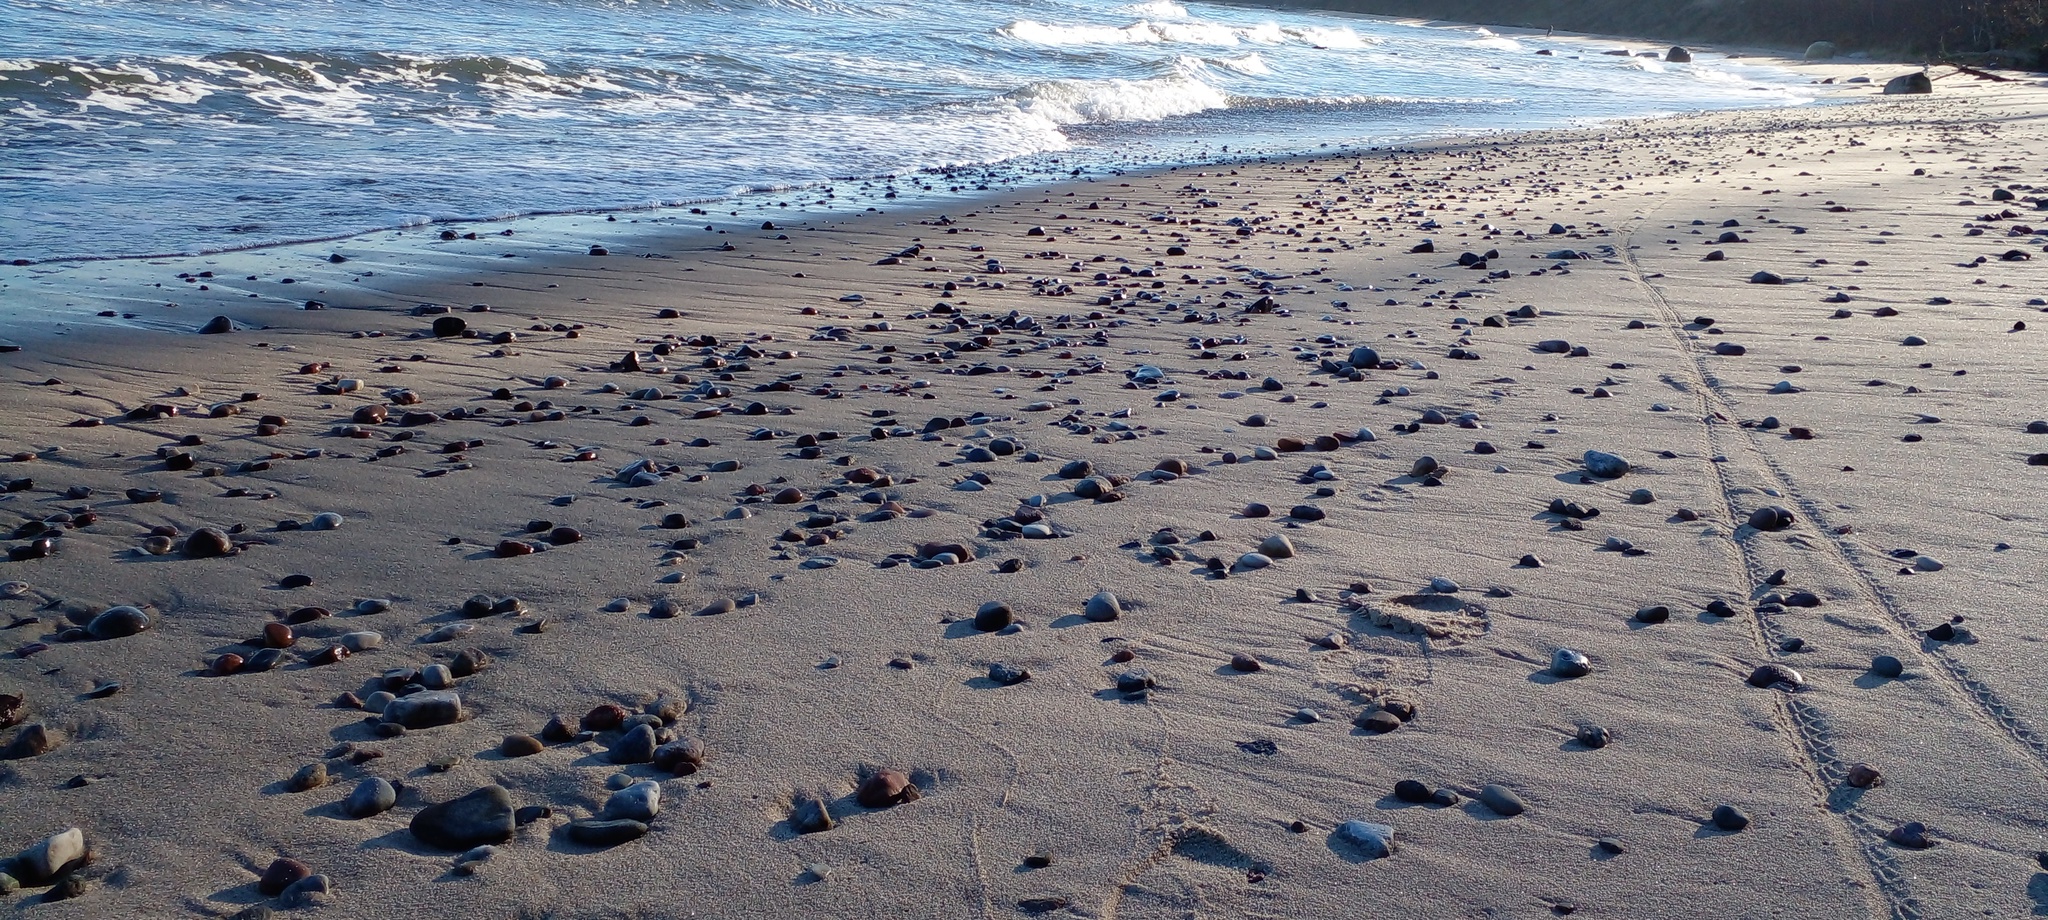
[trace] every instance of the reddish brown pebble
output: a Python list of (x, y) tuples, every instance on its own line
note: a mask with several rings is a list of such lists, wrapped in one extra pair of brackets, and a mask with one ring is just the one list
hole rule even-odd
[(607, 703), (594, 708), (584, 715), (580, 723), (582, 729), (590, 731), (607, 731), (620, 725), (629, 714), (622, 706), (612, 703)]
[(312, 876), (312, 870), (306, 864), (290, 858), (278, 858), (262, 874), (258, 882), (258, 890), (266, 896), (274, 897), (281, 894), (287, 887), (300, 880)]
[(891, 769), (883, 769), (875, 772), (862, 782), (856, 794), (857, 801), (865, 808), (886, 808), (916, 800), (921, 797), (921, 792), (902, 771)]
[(681, 776), (691, 775), (701, 769), (708, 755), (707, 747), (698, 739), (682, 739), (660, 746), (654, 753), (652, 763), (656, 768)]
[(201, 528), (186, 539), (183, 551), (188, 558), (211, 558), (229, 555), (232, 551), (232, 545), (227, 535), (220, 530), (213, 528)]
[(242, 656), (232, 653), (225, 653), (215, 658), (209, 666), (209, 673), (215, 676), (226, 676), (236, 673), (243, 667), (244, 661)]
[(530, 544), (516, 540), (504, 540), (497, 544), (495, 551), (495, 555), (500, 558), (507, 558), (527, 555), (533, 553), (534, 549)]
[(263, 632), (264, 645), (274, 648), (284, 648), (292, 646), (296, 641), (296, 637), (289, 625), (281, 622), (273, 622), (265, 625)]

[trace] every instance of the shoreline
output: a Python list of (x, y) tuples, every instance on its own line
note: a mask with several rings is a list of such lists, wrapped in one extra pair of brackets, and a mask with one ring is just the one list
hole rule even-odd
[[(776, 199), (807, 198), (853, 186), (855, 192), (840, 201), (851, 208), (928, 210), (953, 201), (963, 207), (1007, 193), (1063, 185), (1075, 168), (1064, 163), (1072, 151), (1060, 151), (986, 164), (930, 168), (883, 176), (838, 178), (817, 183), (672, 204), (522, 213), (499, 218), (430, 220), (361, 232), (324, 235), (300, 241), (271, 242), (198, 253), (166, 253), (142, 256), (71, 256), (0, 264), (0, 294), (15, 302), (0, 309), (17, 322), (47, 324), (68, 313), (78, 322), (77, 310), (124, 312), (147, 301), (139, 292), (96, 298), (77, 284), (50, 292), (34, 290), (32, 275), (65, 272), (90, 275), (94, 266), (124, 269), (146, 264), (194, 273), (208, 271), (243, 276), (282, 264), (263, 257), (271, 253), (308, 255), (358, 241), (377, 249), (403, 235), (450, 230), (478, 234), (533, 232), (553, 245), (570, 246), (571, 230), (595, 219), (623, 218), (618, 224), (691, 224), (697, 217), (728, 231), (748, 226), (748, 219), (785, 223), (842, 217), (842, 211), (814, 211), (815, 204), (773, 204)], [(1562, 130), (1597, 130), (1576, 125), (1483, 132), (1417, 133), (1406, 138), (1335, 149), (1277, 150), (1246, 154), (1223, 154), (1192, 161), (1079, 166), (1097, 178), (1153, 174), (1169, 170), (1229, 166), (1289, 159), (1485, 141)], [(914, 192), (924, 179), (972, 176), (967, 182), (989, 187), (987, 192)], [(1560, 45), (1582, 44), (1581, 53), (1593, 53), (1593, 45), (1643, 45), (1642, 40), (1596, 35), (1558, 35)], [(1383, 17), (1366, 17), (1436, 29), (1468, 31), (1477, 25)], [(1744, 50), (1749, 58), (1772, 57), (1770, 65), (1787, 71), (1816, 66)], [(162, 273), (134, 271), (116, 282), (131, 285), (143, 282), (143, 273), (160, 282)], [(1883, 65), (1860, 61), (1832, 65), (1847, 70)], [(899, 181), (912, 188), (909, 199), (896, 199)], [(321, 273), (308, 257), (297, 274)], [(290, 298), (264, 298), (289, 304)], [(1617, 118), (1622, 123), (1645, 116)]]

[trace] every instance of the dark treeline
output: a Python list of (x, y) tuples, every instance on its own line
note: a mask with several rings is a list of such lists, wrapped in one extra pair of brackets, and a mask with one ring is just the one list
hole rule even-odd
[(1384, 15), (1635, 36), (1661, 40), (1757, 44), (1798, 49), (1813, 41), (1832, 41), (1843, 50), (1939, 57), (1995, 52), (1998, 59), (2023, 66), (2048, 66), (2041, 56), (2048, 41), (2048, 0), (1267, 0), (1278, 4)]

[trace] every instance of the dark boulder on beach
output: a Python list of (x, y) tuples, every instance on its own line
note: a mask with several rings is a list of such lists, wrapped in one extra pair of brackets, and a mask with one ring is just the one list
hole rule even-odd
[(1664, 61), (1671, 63), (1692, 63), (1693, 57), (1689, 50), (1681, 46), (1674, 46), (1665, 54)]
[(1883, 95), (1931, 94), (1933, 90), (1931, 79), (1925, 72), (1916, 72), (1893, 78), (1886, 83), (1883, 89)]

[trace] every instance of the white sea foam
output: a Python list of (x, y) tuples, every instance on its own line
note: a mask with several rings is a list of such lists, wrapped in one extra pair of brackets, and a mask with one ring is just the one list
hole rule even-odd
[(1500, 36), (1481, 26), (1476, 31), (1480, 38), (1469, 43), (1474, 46), (1507, 51), (1518, 51), (1523, 50), (1523, 45), (1516, 40)]
[(1317, 47), (1333, 49), (1360, 49), (1381, 43), (1376, 39), (1369, 40), (1357, 34), (1355, 30), (1347, 26), (1338, 27), (1309, 27), (1288, 30), (1288, 33), (1306, 43)]
[(1170, 0), (1151, 0), (1122, 8), (1122, 12), (1153, 19), (1179, 19), (1188, 18), (1189, 14), (1185, 7)]
[(1015, 40), (1031, 44), (1054, 47), (1114, 45), (1186, 44), (1226, 47), (1244, 44), (1278, 44), (1288, 40), (1287, 34), (1277, 25), (1268, 23), (1249, 27), (1242, 27), (1213, 22), (1189, 21), (1184, 22), (1144, 20), (1125, 26), (1078, 24), (1070, 25), (1048, 24), (1030, 20), (1019, 20), (1001, 28), (1000, 33)]
[(1256, 76), (1271, 75), (1273, 71), (1258, 53), (1254, 52), (1238, 57), (1211, 58), (1208, 62), (1214, 65), (1243, 74)]
[(1186, 75), (1144, 80), (1063, 80), (1036, 82), (1007, 97), (1023, 111), (1062, 125), (1098, 124), (1120, 122), (1147, 122), (1229, 107), (1229, 97), (1221, 90)]

